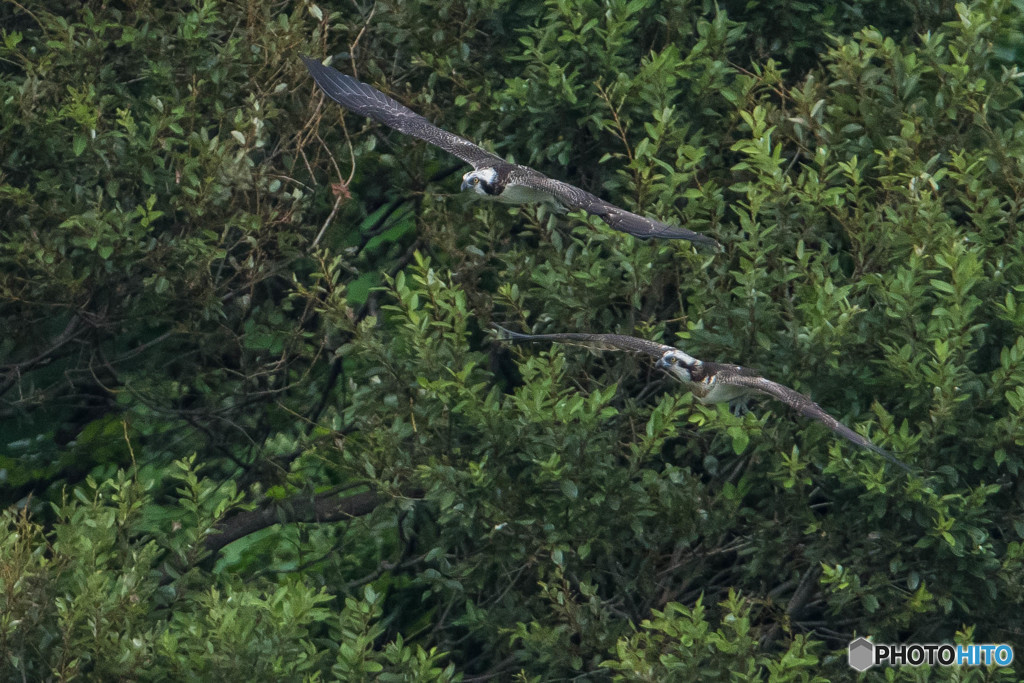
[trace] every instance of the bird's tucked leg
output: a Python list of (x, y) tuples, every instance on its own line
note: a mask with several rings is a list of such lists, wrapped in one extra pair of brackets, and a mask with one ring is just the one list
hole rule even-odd
[(730, 401), (729, 404), (730, 412), (735, 416), (739, 417), (749, 412), (749, 397), (745, 396), (741, 396)]

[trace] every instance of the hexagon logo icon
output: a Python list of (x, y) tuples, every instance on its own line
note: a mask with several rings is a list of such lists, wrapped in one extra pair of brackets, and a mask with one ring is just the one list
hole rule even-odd
[(862, 637), (850, 642), (848, 648), (848, 662), (850, 667), (861, 672), (865, 671), (873, 666), (874, 662), (874, 644)]

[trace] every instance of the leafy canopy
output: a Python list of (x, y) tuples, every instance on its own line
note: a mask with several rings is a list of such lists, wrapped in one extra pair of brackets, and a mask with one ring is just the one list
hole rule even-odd
[[(6, 505), (0, 539), (0, 677), (4, 680), (692, 680), (698, 677), (828, 680), (848, 677), (845, 643), (862, 634), (881, 642), (1020, 642), (1024, 528), (1016, 482), (1024, 462), (1024, 239), (1017, 227), (1024, 187), (1019, 5), (1008, 1), (789, 3), (661, 3), (654, 0), (444, 1), (388, 5), (217, 3), (37, 3), (0, 5), (0, 434), (0, 485)], [(715, 236), (726, 250), (712, 255), (678, 243), (635, 241), (588, 218), (468, 202), (453, 193), (463, 167), (449, 156), (324, 103), (296, 56), (322, 55), (448, 129), (635, 210)], [(638, 359), (559, 346), (502, 347), (488, 335), (490, 321), (538, 331), (622, 332), (674, 344), (703, 359), (746, 364), (801, 392), (920, 471), (909, 477), (767, 399), (742, 415), (697, 403)], [(905, 668), (889, 670), (890, 678), (1016, 679), (1015, 670)]]

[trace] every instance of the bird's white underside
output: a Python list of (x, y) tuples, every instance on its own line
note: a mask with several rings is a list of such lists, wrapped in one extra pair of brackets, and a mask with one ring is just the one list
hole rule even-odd
[[(685, 353), (677, 349), (666, 352), (658, 362), (658, 366), (664, 368), (674, 377), (686, 385), (700, 403), (707, 404), (730, 402), (749, 393), (748, 387), (719, 383), (714, 375), (700, 381), (693, 381), (691, 371), (702, 363)], [(676, 360), (675, 364), (669, 361)]]
[(503, 203), (515, 204), (544, 203), (565, 209), (549, 193), (529, 187), (514, 185), (510, 185), (505, 187), (504, 191), (499, 195), (491, 197)]
[(743, 396), (749, 392), (748, 388), (731, 385), (719, 384), (713, 377), (700, 383), (692, 383), (692, 392), (699, 402), (703, 404), (710, 404), (726, 402), (730, 402)]
[(463, 177), (463, 187), (469, 189), (478, 196), (494, 201), (510, 204), (522, 204), (545, 203), (559, 213), (565, 212), (565, 207), (549, 193), (542, 190), (522, 185), (506, 185), (501, 194), (495, 195), (489, 193), (483, 188), (483, 183), (469, 184), (470, 179), (478, 178), (489, 185), (495, 185), (498, 174), (495, 168), (484, 168), (468, 172)]

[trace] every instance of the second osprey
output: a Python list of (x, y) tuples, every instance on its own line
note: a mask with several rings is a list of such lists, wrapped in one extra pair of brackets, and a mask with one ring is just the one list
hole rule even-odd
[(808, 397), (762, 376), (755, 371), (738, 365), (701, 361), (674, 347), (636, 337), (614, 334), (569, 333), (537, 334), (518, 333), (492, 323), (503, 341), (524, 342), (547, 341), (578, 345), (597, 350), (617, 350), (641, 354), (658, 359), (655, 365), (686, 385), (700, 403), (706, 404), (730, 402), (751, 392), (763, 394), (781, 401), (805, 416), (820, 422), (834, 433), (861, 447), (871, 450), (908, 472), (912, 471), (907, 465), (833, 417)]
[(403, 105), (372, 87), (308, 57), (301, 57), (313, 77), (328, 97), (351, 110), (401, 132), (431, 143), (472, 165), (474, 169), (463, 176), (462, 190), (469, 189), (484, 197), (507, 203), (545, 203), (560, 212), (579, 209), (601, 218), (611, 227), (641, 239), (655, 238), (682, 239), (701, 244), (718, 247), (717, 241), (705, 235), (667, 224), (629, 212), (573, 185), (552, 179), (529, 167), (510, 163), (463, 138), (441, 129)]

